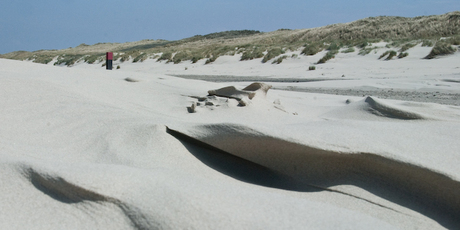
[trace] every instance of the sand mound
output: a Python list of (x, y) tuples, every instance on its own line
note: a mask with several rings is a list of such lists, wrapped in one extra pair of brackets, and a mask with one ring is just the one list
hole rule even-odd
[(234, 86), (227, 86), (229, 87), (225, 87), (218, 89), (214, 90), (210, 90), (209, 89), (208, 94), (212, 96), (213, 95), (224, 97), (232, 98), (236, 99), (240, 99), (240, 100), (246, 97), (250, 99), (251, 99), (255, 96), (255, 92), (252, 92), (241, 90), (236, 89)]
[[(329, 118), (342, 119), (367, 120), (384, 119), (409, 120), (413, 120), (434, 119), (435, 116), (430, 116), (425, 114), (426, 108), (419, 108), (415, 106), (405, 105), (408, 103), (393, 103), (387, 100), (382, 100), (375, 97), (367, 96), (365, 99), (356, 101), (348, 99), (342, 104), (344, 105), (326, 112), (324, 116)], [(419, 103), (422, 107), (424, 105)], [(418, 109), (420, 111), (413, 111)]]
[[(331, 190), (327, 187), (342, 185), (353, 185), (364, 189), (380, 197), (428, 216), (446, 227), (460, 226), (460, 214), (455, 211), (460, 209), (460, 198), (457, 193), (460, 189), (460, 183), (444, 175), (416, 165), (387, 158), (371, 153), (350, 154), (324, 150), (269, 136), (245, 126), (225, 124), (199, 126), (184, 132), (180, 132), (170, 129), (170, 133), (181, 133), (175, 137), (185, 140), (192, 140), (196, 144), (205, 145), (239, 157), (262, 166), (280, 175), (278, 177), (283, 179), (272, 185), (281, 189), (300, 191), (312, 191), (325, 190), (347, 194), (352, 197), (356, 195), (340, 191)], [(371, 200), (367, 201), (377, 205), (382, 205)]]
[[(188, 113), (193, 113), (197, 112), (196, 108), (201, 107), (207, 107), (213, 109), (216, 107), (224, 106), (226, 107), (234, 105), (241, 106), (246, 106), (252, 103), (253, 99), (257, 96), (259, 98), (265, 98), (268, 91), (272, 86), (264, 83), (259, 83), (255, 82), (257, 83), (253, 83), (241, 90), (240, 90), (233, 86), (229, 86), (218, 89), (208, 91), (208, 95), (206, 97), (190, 96), (193, 98), (197, 99), (197, 102), (193, 102), (191, 106), (187, 107)], [(236, 103), (232, 102), (236, 101)], [(228, 100), (233, 99), (235, 100)]]
[[(188, 140), (160, 127), (151, 127), (155, 134), (151, 139), (172, 139), (176, 143), (182, 144), (188, 155), (183, 155), (178, 159), (155, 157), (156, 164), (151, 164), (147, 169), (134, 164), (129, 167), (105, 163), (92, 165), (75, 163), (66, 163), (53, 165), (47, 162), (43, 165), (33, 161), (19, 164), (10, 162), (6, 166), (16, 165), (16, 172), (11, 174), (22, 178), (9, 186), (2, 186), (2, 191), (18, 184), (18, 181), (25, 181), (25, 185), (18, 190), (20, 200), (27, 196), (21, 193), (33, 194), (21, 209), (21, 214), (14, 214), (16, 210), (11, 211), (15, 217), (12, 221), (2, 222), (7, 226), (23, 217), (22, 213), (33, 212), (32, 218), (41, 218), (35, 225), (38, 229), (43, 228), (61, 229), (68, 225), (76, 228), (109, 229), (127, 229), (200, 228), (204, 224), (211, 229), (226, 229), (250, 227), (256, 229), (274, 226), (285, 228), (303, 226), (316, 229), (324, 228), (329, 229), (340, 225), (341, 220), (330, 220), (338, 209), (328, 204), (317, 203), (308, 200), (288, 199), (275, 192), (260, 196), (260, 192), (267, 191), (258, 186), (249, 187), (255, 184), (268, 187), (285, 188), (289, 178), (268, 168), (224, 152), (218, 149)], [(357, 215), (349, 210), (340, 210), (341, 217), (346, 221), (355, 220), (354, 229), (365, 229), (369, 223), (378, 224), (377, 229), (388, 229), (392, 227), (386, 223), (365, 215)], [(167, 155), (176, 155), (178, 151), (170, 152), (172, 145), (159, 140), (155, 146), (160, 145)], [(279, 215), (276, 210), (282, 209), (286, 203), (298, 211)], [(0, 172), (1, 183), (9, 182), (5, 177), (5, 165), (1, 165)], [(223, 174), (248, 183), (236, 182)], [(37, 213), (37, 208), (46, 207), (46, 211)], [(218, 172), (206, 168), (200, 161)], [(1, 202), (6, 207), (13, 202)], [(123, 132), (125, 137), (133, 134)], [(141, 141), (132, 145), (143, 145)], [(267, 209), (271, 218), (267, 219)], [(190, 170), (198, 166), (198, 170)], [(258, 191), (259, 195), (251, 193)], [(112, 144), (116, 142), (107, 140)]]
[(370, 96), (368, 96), (364, 101), (368, 106), (367, 110), (372, 113), (376, 115), (391, 118), (407, 120), (419, 119), (423, 119), (425, 118), (421, 115), (414, 112), (407, 111), (387, 104), (376, 99)]
[(267, 92), (272, 86), (264, 83), (253, 83), (241, 90), (236, 89), (234, 86), (230, 86), (214, 90), (209, 90), (208, 93), (210, 95), (214, 95), (224, 97), (233, 98), (241, 100), (247, 97), (248, 99), (252, 99), (257, 95), (255, 94), (265, 96)]
[[(409, 103), (373, 98), (350, 98), (348, 105), (344, 96), (310, 94), (275, 90), (266, 95), (268, 88), (258, 83), (247, 87), (222, 90), (229, 95), (238, 95), (253, 103), (248, 107), (238, 107), (238, 99), (221, 96), (189, 97), (220, 87), (220, 83), (187, 80), (149, 73), (63, 68), (0, 59), (0, 106), (0, 138), (0, 229), (303, 229), (381, 229), (453, 229), (459, 226), (459, 165), (460, 107), (433, 104)], [(198, 114), (189, 114), (184, 108), (195, 102)], [(141, 81), (137, 83), (125, 82), (128, 76)], [(280, 111), (281, 101), (286, 111), (295, 111), (296, 115)], [(437, 119), (412, 120), (418, 115)], [(211, 67), (221, 68), (216, 62)]]
[(272, 86), (264, 83), (255, 82), (244, 88), (243, 89), (243, 90), (247, 91), (251, 91), (260, 92), (258, 93), (265, 96), (266, 95), (268, 91)]

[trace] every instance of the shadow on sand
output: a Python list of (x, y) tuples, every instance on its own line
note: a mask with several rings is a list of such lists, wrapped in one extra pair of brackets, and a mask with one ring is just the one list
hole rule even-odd
[[(167, 128), (167, 132), (176, 138), (197, 158), (205, 164), (218, 171), (239, 180), (257, 185), (293, 191), (306, 192), (328, 191), (337, 192), (360, 199), (360, 197), (329, 189), (330, 186), (343, 185), (353, 185), (366, 190), (380, 197), (418, 212), (436, 221), (448, 229), (457, 229), (460, 225), (460, 183), (442, 174), (418, 166), (389, 159), (371, 153), (346, 154), (318, 149), (272, 137), (261, 135), (257, 136), (240, 133), (229, 138), (225, 137), (213, 139), (211, 146), (206, 139), (202, 141), (180, 132)], [(379, 205), (371, 201), (362, 199), (374, 204)], [(218, 139), (226, 143), (218, 143)], [(256, 151), (263, 154), (254, 154)]]

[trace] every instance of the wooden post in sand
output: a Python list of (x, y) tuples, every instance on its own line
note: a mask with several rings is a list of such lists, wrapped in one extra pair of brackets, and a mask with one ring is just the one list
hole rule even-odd
[(106, 55), (106, 69), (108, 70), (112, 70), (113, 60), (113, 53), (111, 52), (107, 52)]

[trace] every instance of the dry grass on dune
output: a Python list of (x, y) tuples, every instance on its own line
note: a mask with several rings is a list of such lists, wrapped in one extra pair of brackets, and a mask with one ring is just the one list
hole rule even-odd
[[(62, 50), (42, 50), (33, 52), (19, 51), (1, 55), (0, 57), (21, 60), (32, 60), (38, 63), (49, 63), (56, 57), (55, 65), (63, 64), (70, 66), (77, 62), (82, 61), (91, 64), (103, 61), (105, 51), (115, 51), (115, 60), (141, 62), (149, 58), (176, 63), (187, 61), (194, 63), (202, 59), (207, 59), (206, 63), (210, 63), (216, 60), (219, 56), (241, 54), (241, 60), (249, 60), (262, 57), (264, 63), (280, 55), (285, 51), (303, 49), (302, 54), (307, 55), (312, 55), (324, 49), (331, 50), (327, 47), (335, 43), (337, 50), (342, 47), (352, 48), (356, 47), (362, 50), (363, 55), (370, 51), (365, 49), (369, 42), (386, 41), (391, 41), (404, 52), (404, 45), (416, 40), (432, 46), (440, 41), (444, 37), (454, 38), (442, 41), (427, 59), (432, 58), (438, 55), (447, 54), (454, 52), (450, 45), (456, 45), (460, 35), (460, 12), (456, 11), (442, 15), (424, 16), (409, 18), (388, 16), (372, 17), (363, 19), (348, 23), (330, 25), (316, 28), (295, 30), (283, 29), (265, 33), (250, 30), (230, 31), (209, 34), (204, 36), (200, 35), (176, 41), (154, 40), (144, 40), (136, 42), (122, 43), (100, 43), (93, 45), (82, 44), (76, 47)], [(317, 63), (327, 62), (327, 56), (325, 59)]]

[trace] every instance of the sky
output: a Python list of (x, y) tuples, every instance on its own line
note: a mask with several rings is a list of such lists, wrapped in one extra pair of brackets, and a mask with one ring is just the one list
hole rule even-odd
[(308, 0), (185, 0), (133, 0), (129, 1), (115, 0), (109, 1), (103, 0), (2, 0), (0, 11), (0, 54), (21, 50), (30, 51), (45, 49), (61, 49), (78, 46), (83, 43), (90, 45), (101, 42), (115, 42), (119, 43), (149, 39), (177, 40), (198, 35), (231, 30), (256, 30), (267, 32), (279, 29), (301, 29), (318, 27), (338, 23), (345, 23), (368, 17), (383, 16), (395, 16), (412, 17), (426, 15), (437, 15), (460, 10), (460, 0), (351, 0), (347, 1), (333, 0), (312, 1)]

